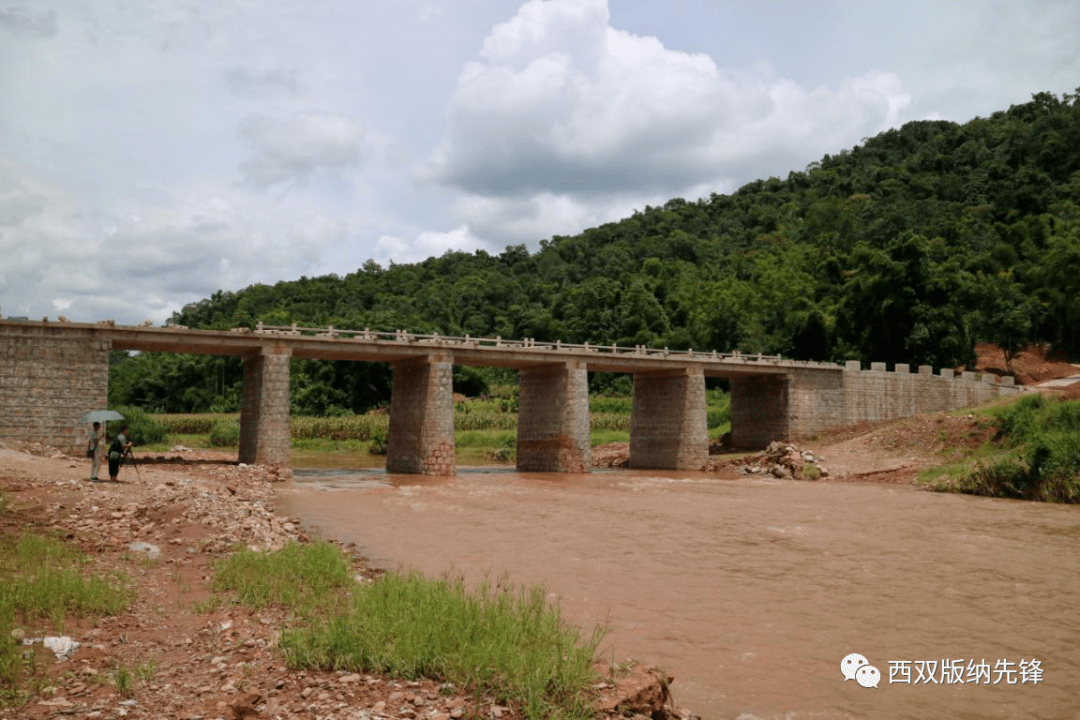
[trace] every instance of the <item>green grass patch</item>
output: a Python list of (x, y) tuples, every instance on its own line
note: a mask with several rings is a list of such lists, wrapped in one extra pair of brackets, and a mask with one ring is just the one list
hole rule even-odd
[(307, 615), (326, 610), (340, 600), (341, 591), (354, 585), (352, 570), (345, 556), (334, 546), (324, 542), (315, 542), (308, 544), (290, 544), (279, 551), (268, 553), (241, 549), (216, 565), (213, 586), (215, 590), (233, 593), (235, 601), (257, 609), (273, 605), (287, 607)]
[(33, 673), (32, 656), (28, 666), (23, 647), (13, 639), (12, 630), (22, 625), (48, 624), (56, 633), (62, 633), (68, 618), (116, 614), (126, 607), (132, 595), (124, 577), (103, 577), (87, 572), (85, 557), (61, 540), (24, 531), (17, 536), (11, 535), (0, 537), (0, 701), (12, 701), (17, 697), (21, 681)]
[(558, 608), (547, 603), (543, 588), (469, 587), (459, 578), (427, 579), (417, 573), (391, 573), (368, 585), (358, 588), (348, 611), (307, 628), (284, 633), (281, 648), (290, 666), (391, 674), (408, 678), (427, 677), (490, 694), (499, 701), (518, 704), (527, 718), (591, 718), (587, 690), (593, 678), (592, 664), (602, 633), (596, 630), (588, 639), (562, 621)]
[(629, 430), (608, 430), (598, 431), (594, 430), (591, 434), (591, 438), (590, 442), (592, 447), (605, 444), (619, 442), (629, 442), (630, 438), (630, 434)]
[(1059, 401), (1040, 394), (1022, 398), (1013, 404), (991, 407), (990, 420), (997, 429), (993, 447), (987, 450), (980, 449), (987, 457), (975, 458), (974, 467), (964, 472), (929, 473), (923, 476), (928, 487), (935, 490), (1001, 497), (1067, 503), (1080, 502), (1080, 401)]
[(255, 607), (276, 604), (296, 613), (294, 624), (283, 633), (280, 649), (290, 667), (384, 673), (407, 678), (427, 677), (493, 696), (500, 702), (518, 705), (526, 718), (592, 718), (588, 692), (595, 679), (591, 664), (603, 633), (598, 629), (587, 637), (563, 621), (558, 607), (548, 603), (543, 588), (515, 588), (502, 583), (470, 587), (459, 578), (428, 579), (414, 572), (388, 573), (372, 583), (356, 583), (344, 554), (330, 544), (292, 544), (272, 554), (241, 550), (215, 566), (214, 587), (234, 594), (235, 601)]

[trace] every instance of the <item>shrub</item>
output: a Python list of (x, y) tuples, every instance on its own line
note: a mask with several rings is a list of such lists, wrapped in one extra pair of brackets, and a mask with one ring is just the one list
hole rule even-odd
[(370, 445), (368, 449), (370, 454), (384, 456), (387, 454), (388, 448), (387, 438), (385, 434), (380, 431), (376, 431), (372, 436)]
[[(130, 431), (130, 439), (137, 445), (154, 444), (164, 442), (168, 432), (165, 426), (144, 410), (133, 406), (122, 406), (114, 409), (124, 416)], [(109, 422), (110, 438), (121, 430), (123, 422)]]
[(240, 444), (240, 427), (238, 421), (226, 420), (220, 420), (215, 422), (209, 437), (209, 441), (212, 446), (219, 447), (235, 446)]

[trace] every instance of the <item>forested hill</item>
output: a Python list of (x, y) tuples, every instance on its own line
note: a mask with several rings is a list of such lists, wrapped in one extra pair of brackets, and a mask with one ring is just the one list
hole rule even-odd
[[(993, 341), (1006, 346), (1040, 340), (1080, 356), (1080, 88), (1075, 95), (1038, 94), (1029, 102), (962, 125), (944, 121), (911, 122), (787, 176), (752, 182), (733, 193), (690, 202), (678, 199), (570, 237), (553, 236), (534, 253), (515, 245), (498, 254), (453, 252), (415, 264), (381, 267), (370, 261), (354, 273), (251, 286), (188, 305), (171, 320), (190, 327), (223, 328), (267, 322), (484, 336), (775, 353), (801, 359), (903, 362), (948, 367), (971, 362), (975, 341)], [(356, 390), (344, 404), (362, 410)]]

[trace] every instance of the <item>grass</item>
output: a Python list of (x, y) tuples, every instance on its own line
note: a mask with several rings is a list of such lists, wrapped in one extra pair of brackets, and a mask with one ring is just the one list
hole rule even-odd
[(407, 678), (430, 678), (493, 696), (498, 702), (516, 704), (526, 718), (592, 718), (588, 689), (596, 681), (592, 667), (595, 651), (603, 634), (597, 630), (587, 637), (563, 622), (558, 607), (548, 604), (543, 588), (518, 588), (500, 583), (469, 588), (460, 578), (427, 579), (415, 572), (392, 572), (367, 585), (355, 582), (342, 552), (328, 544), (318, 542), (307, 545), (292, 545), (273, 553), (238, 552), (216, 567), (215, 588), (234, 593), (236, 601), (260, 607), (266, 604), (281, 605), (297, 614), (296, 626), (284, 631), (279, 648), (290, 667), (384, 673)]
[(353, 574), (345, 556), (333, 546), (323, 541), (306, 545), (292, 543), (276, 553), (262, 553), (242, 548), (216, 566), (213, 589), (234, 591), (236, 601), (257, 609), (272, 605), (288, 607), (308, 615), (326, 610), (335, 602), (340, 591), (353, 584)]
[(989, 421), (998, 430), (991, 446), (980, 449), (965, 465), (954, 465), (939, 472), (925, 474), (922, 479), (933, 490), (1012, 498), (1067, 503), (1080, 503), (1080, 401), (1059, 401), (1040, 394), (1022, 398), (1013, 404), (990, 407)]
[(33, 655), (28, 659), (24, 656), (22, 646), (15, 641), (12, 632), (24, 625), (46, 624), (58, 633), (62, 633), (68, 618), (116, 614), (125, 608), (132, 595), (124, 577), (101, 577), (85, 572), (86, 558), (59, 539), (24, 531), (17, 536), (9, 535), (0, 538), (0, 701), (13, 701), (18, 695), (22, 681), (34, 675)]

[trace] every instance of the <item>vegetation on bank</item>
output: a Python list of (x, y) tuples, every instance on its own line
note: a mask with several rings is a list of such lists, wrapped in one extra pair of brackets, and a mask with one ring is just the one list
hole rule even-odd
[(473, 588), (456, 578), (427, 579), (416, 573), (391, 572), (370, 583), (357, 583), (345, 555), (328, 543), (318, 542), (304, 545), (292, 544), (277, 552), (263, 553), (242, 549), (217, 565), (214, 587), (234, 594), (236, 601), (255, 607), (282, 606), (297, 617), (294, 626), (284, 631), (280, 647), (286, 661), (292, 668), (384, 673), (407, 678), (428, 678), (492, 696), (499, 702), (519, 706), (525, 718), (592, 718), (587, 692), (595, 679), (592, 665), (602, 633), (597, 629), (588, 637), (563, 622), (558, 607), (547, 603), (543, 589), (483, 585)]
[(934, 490), (1000, 497), (1068, 503), (1080, 502), (1080, 400), (1061, 401), (1037, 394), (1024, 397), (1012, 404), (990, 409), (990, 418), (997, 430), (991, 446), (982, 452), (989, 457), (977, 462), (975, 468), (958, 476), (943, 476), (932, 479), (928, 484)]
[[(761, 179), (728, 194), (693, 200), (676, 199), (576, 235), (539, 240), (537, 250), (512, 245), (498, 254), (451, 252), (419, 262), (382, 267), (371, 261), (343, 276), (306, 277), (215, 294), (176, 313), (170, 320), (189, 327), (220, 329), (264, 323), (494, 337), (777, 354), (796, 359), (904, 363), (941, 368), (972, 364), (975, 341), (994, 342), (1010, 353), (1028, 343), (1048, 343), (1065, 355), (1080, 356), (1080, 201), (1080, 94), (1038, 93), (1032, 100), (966, 123), (918, 121), (882, 133), (780, 178)], [(234, 412), (239, 409), (243, 371), (238, 357), (113, 353), (109, 386), (109, 404), (136, 404), (156, 412)], [(295, 415), (360, 414), (389, 402), (392, 372), (389, 364), (292, 359), (290, 388)], [(473, 397), (513, 376), (506, 369), (454, 369), (454, 390)], [(598, 373), (589, 378), (592, 392), (608, 392), (627, 379)]]
[[(243, 547), (215, 564), (212, 585), (218, 597), (193, 609), (197, 614), (220, 606), (226, 599), (255, 608), (272, 606), (285, 609), (289, 618), (278, 648), (285, 663), (295, 669), (344, 670), (376, 673), (406, 678), (428, 678), (520, 708), (524, 718), (584, 719), (593, 717), (589, 691), (597, 678), (592, 666), (603, 631), (597, 629), (586, 635), (563, 621), (558, 606), (547, 603), (544, 589), (515, 587), (505, 584), (468, 586), (459, 578), (427, 579), (414, 572), (391, 572), (370, 583), (356, 579), (349, 556), (329, 543), (318, 541), (306, 544), (292, 543), (275, 552), (257, 552)], [(123, 575), (102, 576), (89, 571), (87, 558), (62, 539), (27, 532), (0, 532), (0, 706), (21, 704), (41, 692), (49, 681), (38, 658), (43, 646), (23, 646), (22, 638), (63, 633), (68, 619), (119, 614), (134, 600), (134, 590)], [(122, 697), (128, 697), (141, 670), (121, 664), (101, 680), (112, 682)], [(0, 494), (0, 512), (6, 507)]]
[[(456, 445), (460, 461), (467, 462), (511, 462), (515, 459), (518, 402), (516, 385), (499, 384), (485, 397), (456, 401), (454, 411)], [(342, 415), (326, 417), (295, 416), (291, 418), (293, 449), (312, 452), (367, 452), (377, 455), (385, 455), (389, 424), (389, 413), (380, 409), (360, 415)], [(239, 415), (235, 413), (157, 415), (135, 412), (138, 421), (131, 426), (137, 443), (162, 450), (177, 442), (193, 446), (234, 447), (240, 442)], [(633, 400), (631, 396), (594, 394), (590, 399), (590, 416), (593, 445), (629, 439)], [(718, 437), (730, 429), (730, 395), (719, 389), (706, 391), (708, 429), (711, 437)], [(151, 443), (141, 438), (159, 438)]]
[(25, 680), (36, 678), (37, 655), (21, 643), (27, 627), (51, 626), (54, 632), (63, 634), (68, 619), (116, 614), (126, 607), (132, 596), (127, 581), (124, 577), (102, 577), (86, 571), (87, 558), (61, 539), (24, 531), (19, 534), (0, 534), (0, 704), (19, 701)]

